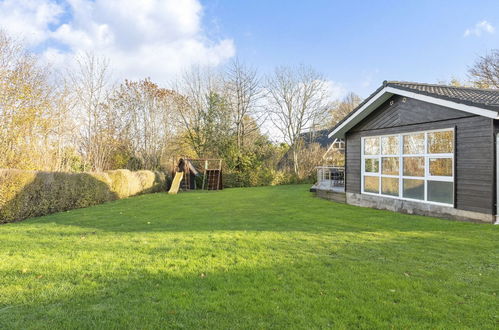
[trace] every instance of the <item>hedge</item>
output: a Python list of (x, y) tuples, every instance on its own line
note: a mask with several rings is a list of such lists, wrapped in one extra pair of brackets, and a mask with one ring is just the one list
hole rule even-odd
[(278, 170), (271, 170), (261, 167), (248, 171), (225, 170), (224, 175), (224, 188), (243, 187), (265, 186), (274, 185), (308, 183), (313, 184), (316, 180), (314, 173), (309, 177), (299, 178), (294, 174), (290, 172)]
[(94, 205), (139, 194), (161, 191), (166, 189), (166, 179), (164, 174), (147, 171), (132, 172), (128, 170), (118, 170), (96, 173), (80, 173), (42, 172), (4, 169), (0, 169), (0, 223), (14, 222), (32, 217)]

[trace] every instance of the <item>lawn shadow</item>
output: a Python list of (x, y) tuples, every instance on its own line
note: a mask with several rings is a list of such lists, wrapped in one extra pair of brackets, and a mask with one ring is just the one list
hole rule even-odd
[(130, 198), (88, 208), (73, 210), (0, 227), (7, 262), (1, 268), (0, 279), (4, 279), (0, 299), (0, 328), (266, 328), (411, 328), (416, 324), (424, 328), (482, 327), (495, 324), (493, 305), (497, 299), (493, 295), (497, 281), (497, 235), (494, 226), (462, 223), (356, 207), (317, 199), (300, 187), (279, 187), (275, 188), (236, 189), (213, 193), (196, 193), (173, 196), (159, 193)]
[(219, 192), (182, 193), (175, 196), (159, 193), (133, 197), (87, 208), (54, 214), (49, 216), (32, 219), (23, 223), (29, 225), (55, 224), (59, 226), (69, 226), (91, 231), (101, 231), (121, 233), (193, 232), (244, 231), (299, 232), (318, 234), (340, 232), (436, 232), (446, 235), (464, 236), (472, 232), (490, 232), (494, 229), (489, 225), (466, 223), (353, 206), (328, 201), (316, 198), (302, 187), (285, 186), (244, 189), (229, 189)]

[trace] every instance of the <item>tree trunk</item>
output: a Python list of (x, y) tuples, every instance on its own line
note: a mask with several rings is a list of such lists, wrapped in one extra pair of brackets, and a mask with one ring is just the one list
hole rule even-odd
[(297, 175), (298, 175), (298, 153), (295, 146), (293, 146), (292, 150), (293, 162), (293, 166), (294, 174)]

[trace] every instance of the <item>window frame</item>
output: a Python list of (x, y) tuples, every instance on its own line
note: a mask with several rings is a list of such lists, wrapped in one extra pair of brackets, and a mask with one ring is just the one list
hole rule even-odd
[[(417, 202), (421, 203), (455, 207), (455, 146), (456, 144), (455, 127), (439, 129), (397, 133), (398, 134), (387, 134), (361, 137), (361, 194), (371, 195)], [(453, 131), (452, 153), (440, 153), (432, 154), (428, 153), (428, 134), (436, 132), (446, 132)], [(430, 201), (428, 199), (428, 181), (433, 181), (452, 182), (454, 187), (452, 194), (452, 203), (445, 203)], [(424, 180), (424, 199), (418, 199), (403, 197), (403, 179)], [(420, 134), (424, 133), (424, 153), (412, 154), (404, 154), (403, 137), (407, 135)], [(429, 166), (430, 158), (440, 158), (451, 159), (452, 171), (452, 176), (431, 176)], [(424, 176), (404, 176), (404, 159), (411, 157), (424, 157)], [(381, 143), (383, 137), (390, 137), (392, 136), (398, 137), (398, 154), (392, 155), (384, 155)], [(398, 178), (398, 196), (388, 195), (382, 193), (382, 177), (394, 178)], [(399, 172), (398, 175), (392, 175), (382, 174), (383, 169), (382, 160), (385, 157), (393, 157), (398, 158), (398, 168)], [(364, 140), (377, 138), (379, 147), (378, 155), (364, 155)], [(364, 191), (364, 180), (365, 176), (378, 177), (378, 193), (368, 192)], [(365, 172), (365, 159), (378, 159), (378, 172)]]

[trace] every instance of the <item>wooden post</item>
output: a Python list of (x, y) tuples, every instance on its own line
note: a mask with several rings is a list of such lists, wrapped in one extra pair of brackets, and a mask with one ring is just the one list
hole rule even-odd
[(205, 162), (203, 176), (202, 190), (206, 189), (205, 188), (206, 172), (207, 166), (207, 162), (209, 161), (205, 160)]
[(222, 161), (220, 158), (219, 163), (218, 171), (217, 182), (217, 190), (220, 190), (220, 185), (222, 169)]

